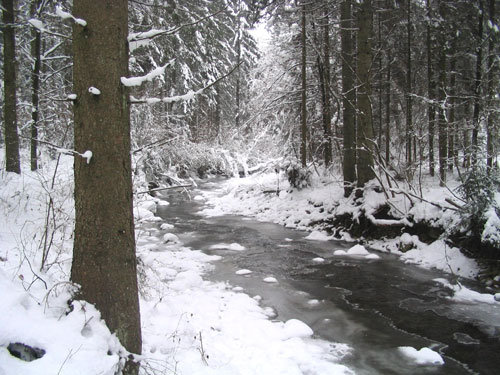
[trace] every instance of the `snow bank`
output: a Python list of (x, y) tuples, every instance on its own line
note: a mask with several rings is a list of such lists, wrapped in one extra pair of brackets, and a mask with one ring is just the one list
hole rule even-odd
[(210, 246), (210, 249), (219, 250), (225, 250), (238, 251), (242, 251), (246, 250), (245, 247), (237, 243), (225, 244), (227, 243), (218, 243), (220, 244), (215, 244)]

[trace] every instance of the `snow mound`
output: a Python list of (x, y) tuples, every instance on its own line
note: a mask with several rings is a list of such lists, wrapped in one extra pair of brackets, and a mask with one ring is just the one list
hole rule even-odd
[(252, 271), (247, 269), (241, 269), (235, 272), (238, 275), (247, 275), (252, 273)]
[(180, 272), (177, 274), (175, 279), (169, 284), (170, 288), (179, 291), (183, 291), (187, 289), (199, 287), (203, 284), (203, 280), (200, 275), (196, 272), (192, 270), (187, 270), (189, 271)]
[(167, 223), (162, 223), (160, 227), (160, 229), (165, 230), (173, 229), (174, 227), (174, 225)]
[(301, 321), (297, 319), (290, 319), (284, 323), (283, 327), (282, 338), (283, 340), (287, 340), (298, 337), (301, 338), (308, 337), (312, 336), (314, 332), (308, 325)]
[(219, 250), (224, 250), (239, 251), (243, 251), (247, 249), (243, 246), (237, 243), (225, 244), (227, 243), (219, 243), (221, 244), (217, 244), (210, 246), (210, 249)]
[(348, 255), (355, 255), (366, 256), (370, 254), (366, 249), (364, 246), (358, 244), (349, 249), (347, 252)]
[(317, 258), (313, 258), (312, 261), (314, 262), (321, 263), (325, 262), (325, 259), (320, 257), (315, 257)]
[(278, 282), (276, 278), (271, 276), (267, 277), (262, 280), (267, 283), (276, 283)]
[(413, 360), (416, 364), (421, 365), (443, 365), (444, 361), (441, 356), (436, 352), (426, 347), (422, 348), (418, 350), (412, 347), (407, 346), (403, 346), (398, 348), (400, 352), (409, 358)]
[(367, 255), (366, 254), (365, 259), (371, 259), (375, 260), (376, 259), (381, 259), (379, 258), (381, 257), (376, 254), (371, 253)]
[[(120, 358), (117, 353), (123, 349), (116, 338), (109, 330), (101, 319), (100, 314), (92, 305), (82, 301), (76, 301), (72, 303), (73, 311), (66, 315), (62, 306), (59, 314), (55, 314), (54, 306), (45, 311), (43, 306), (39, 305), (35, 299), (0, 270), (0, 292), (2, 299), (0, 306), (0, 314), (2, 321), (0, 328), (0, 374), (52, 374), (63, 373), (79, 375), (99, 373), (109, 375), (113, 375), (118, 368)], [(45, 354), (40, 358), (28, 363), (12, 356), (6, 348), (11, 343), (20, 343), (45, 350)], [(67, 294), (68, 300), (71, 295)]]
[(308, 240), (323, 241), (328, 241), (330, 238), (327, 233), (320, 231), (313, 230), (308, 236), (307, 235), (304, 239)]
[(166, 233), (163, 237), (163, 241), (166, 243), (172, 244), (173, 243), (179, 243), (180, 241), (178, 237), (174, 234), (170, 233)]

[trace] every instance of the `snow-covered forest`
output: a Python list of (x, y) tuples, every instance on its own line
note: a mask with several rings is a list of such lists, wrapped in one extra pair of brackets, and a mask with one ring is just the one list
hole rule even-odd
[(0, 120), (0, 374), (357, 374), (496, 373), (500, 343), (500, 183), (499, 165), (500, 51), (499, 0), (2, 0)]

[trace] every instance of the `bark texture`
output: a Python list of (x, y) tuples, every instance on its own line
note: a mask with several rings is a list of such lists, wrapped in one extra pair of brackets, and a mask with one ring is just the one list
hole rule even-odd
[(355, 150), (356, 146), (355, 115), (355, 108), (354, 108), (356, 97), (353, 78), (354, 71), (353, 50), (353, 45), (351, 29), (352, 29), (352, 4), (351, 0), (344, 0), (341, 4), (341, 47), (342, 69), (343, 118), (343, 160), (344, 194), (346, 197), (350, 195), (353, 189), (353, 185), (356, 180), (356, 154)]
[[(120, 77), (128, 76), (128, 52), (127, 39), (128, 31), (127, 0), (75, 0), (73, 10), (75, 16), (86, 20), (87, 26), (74, 25), (73, 34), (74, 69), (74, 90), (78, 98), (74, 105), (75, 125), (75, 150), (81, 153), (90, 150), (93, 155), (89, 163), (83, 157), (75, 157), (75, 213), (76, 217), (73, 260), (71, 274), (71, 280), (81, 285), (81, 297), (97, 306), (111, 331), (116, 333), (121, 342), (130, 352), (141, 353), (141, 339), (133, 216), (130, 147), (130, 118), (127, 88), (120, 83)], [(137, 366), (128, 362), (124, 374), (137, 374)], [(89, 92), (91, 86), (100, 90), (99, 96)]]
[(367, 182), (375, 177), (373, 168), (374, 164), (373, 155), (373, 132), (371, 98), (371, 74), (370, 70), (372, 62), (372, 48), (371, 38), (373, 26), (373, 12), (371, 0), (363, 0), (358, 11), (357, 18), (358, 22), (357, 43), (357, 51), (358, 55), (357, 66), (358, 87), (357, 104), (358, 111), (357, 124), (357, 141), (358, 146), (357, 159), (357, 183), (359, 187), (364, 186)]
[(5, 147), (6, 171), (20, 174), (19, 138), (17, 126), (16, 97), (16, 81), (15, 34), (14, 25), (15, 21), (14, 4), (14, 0), (2, 0), (3, 38), (3, 46), (4, 94), (4, 125)]

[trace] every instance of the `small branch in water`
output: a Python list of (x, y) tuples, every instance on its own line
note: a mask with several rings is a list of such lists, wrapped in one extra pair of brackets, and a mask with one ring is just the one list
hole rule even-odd
[(193, 187), (193, 185), (191, 184), (189, 185), (180, 185), (172, 186), (161, 188), (157, 188), (149, 190), (144, 191), (136, 192), (136, 194), (143, 194), (160, 191), (172, 189), (179, 188), (186, 188)]

